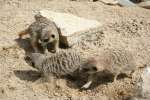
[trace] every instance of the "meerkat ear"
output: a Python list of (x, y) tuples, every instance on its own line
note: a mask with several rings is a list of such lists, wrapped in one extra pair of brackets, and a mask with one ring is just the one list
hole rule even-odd
[(60, 28), (56, 26), (58, 31), (59, 35), (61, 34), (61, 29)]

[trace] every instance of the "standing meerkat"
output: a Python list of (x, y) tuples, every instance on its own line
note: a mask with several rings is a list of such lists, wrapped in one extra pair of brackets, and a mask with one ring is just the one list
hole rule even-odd
[(26, 62), (33, 67), (37, 69), (42, 73), (43, 73), (44, 76), (50, 80), (55, 76), (59, 76), (57, 77), (69, 75), (74, 76), (73, 73), (79, 69), (80, 66), (81, 68), (82, 64), (83, 66), (84, 60), (77, 51), (73, 50), (62, 50), (58, 52), (55, 52), (57, 53), (51, 55), (51, 56), (44, 55), (39, 53), (32, 53), (26, 57), (25, 58)]
[(47, 50), (54, 53), (55, 52), (58, 50), (59, 44), (59, 31), (55, 23), (40, 15), (41, 14), (36, 14), (38, 15), (35, 15), (35, 22), (32, 23), (26, 30), (19, 33), (19, 38), (22, 38), (22, 36), (28, 34), (30, 35), (31, 43), (31, 44), (33, 48), (36, 53), (39, 52), (39, 48), (40, 46), (42, 50), (43, 49), (44, 54), (46, 51)]
[(114, 75), (114, 81), (116, 81), (119, 74), (123, 73), (129, 76), (136, 68), (136, 67), (133, 56), (130, 52), (122, 49), (104, 48), (106, 49), (103, 49), (99, 51), (97, 56), (94, 56), (88, 59), (87, 64), (86, 62), (84, 66), (81, 66), (83, 67), (79, 70), (83, 73), (85, 73), (89, 74), (88, 80), (86, 84), (82, 86), (84, 87), (81, 88), (85, 89), (89, 88), (92, 83), (94, 80), (94, 78), (98, 76), (98, 74), (105, 72), (105, 71), (110, 73)]

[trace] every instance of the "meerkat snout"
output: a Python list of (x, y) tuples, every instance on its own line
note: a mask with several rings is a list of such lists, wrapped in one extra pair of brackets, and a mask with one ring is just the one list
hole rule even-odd
[(41, 41), (45, 42), (48, 42), (49, 40), (49, 38), (46, 38)]
[(45, 38), (43, 39), (39, 39), (39, 43), (43, 46), (47, 44), (49, 42), (49, 38)]
[(97, 71), (102, 71), (103, 69), (103, 64), (99, 63), (100, 61), (99, 57), (97, 56), (93, 57), (89, 57), (87, 61), (80, 69), (80, 71), (86, 73), (91, 74), (99, 72)]

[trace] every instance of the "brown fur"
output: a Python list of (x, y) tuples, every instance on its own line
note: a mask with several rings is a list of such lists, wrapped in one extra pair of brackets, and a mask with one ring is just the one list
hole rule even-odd
[(42, 16), (37, 14), (36, 16), (35, 14), (35, 19), (36, 21), (31, 24), (27, 29), (19, 33), (19, 38), (21, 38), (25, 35), (29, 34), (31, 39), (31, 44), (35, 52), (39, 52), (39, 48), (40, 46), (43, 50), (44, 53), (48, 48), (48, 51), (55, 52), (58, 50), (59, 44), (59, 32), (57, 27), (54, 22), (53, 22)]
[(23, 36), (28, 34), (30, 33), (26, 30), (22, 30), (24, 31), (19, 32), (19, 34), (18, 34), (20, 39), (22, 39)]

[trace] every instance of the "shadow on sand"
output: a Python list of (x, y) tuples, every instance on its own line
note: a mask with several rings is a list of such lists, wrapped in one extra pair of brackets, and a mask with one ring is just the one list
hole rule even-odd
[(37, 80), (41, 77), (41, 73), (37, 72), (39, 71), (29, 70), (15, 70), (14, 72), (17, 77), (21, 80), (24, 80), (33, 82)]

